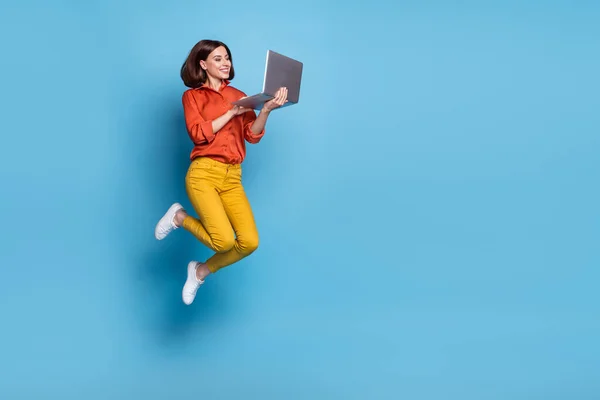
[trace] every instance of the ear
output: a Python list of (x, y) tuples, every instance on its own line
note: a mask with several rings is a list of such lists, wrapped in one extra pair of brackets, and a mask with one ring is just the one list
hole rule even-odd
[(200, 60), (200, 65), (203, 70), (206, 70), (207, 68), (207, 66), (204, 60)]

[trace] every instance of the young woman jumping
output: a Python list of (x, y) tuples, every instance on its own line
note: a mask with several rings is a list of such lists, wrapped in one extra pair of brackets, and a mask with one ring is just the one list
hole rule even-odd
[(202, 40), (193, 47), (181, 68), (180, 75), (188, 89), (183, 93), (182, 100), (187, 131), (194, 146), (190, 157), (191, 161), (185, 180), (187, 195), (198, 217), (190, 216), (179, 203), (172, 204), (156, 225), (155, 238), (162, 241), (173, 230), (182, 227), (216, 253), (205, 262), (191, 261), (187, 267), (187, 278), (182, 291), (183, 302), (189, 306), (194, 300), (198, 289), (204, 282), (207, 276), (252, 254), (258, 248), (259, 238), (252, 210), (242, 184), (242, 164), (246, 154), (245, 142), (257, 144), (265, 134), (265, 126), (271, 111), (283, 105), (287, 99), (287, 88), (281, 88), (273, 99), (264, 104), (258, 115), (252, 110), (231, 104), (247, 95), (229, 84), (235, 75), (230, 49), (223, 42), (212, 40)]

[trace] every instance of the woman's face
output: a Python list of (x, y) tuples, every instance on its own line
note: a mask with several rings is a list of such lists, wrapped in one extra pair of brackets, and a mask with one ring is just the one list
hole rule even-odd
[(201, 66), (207, 73), (210, 76), (217, 79), (228, 79), (230, 73), (231, 63), (225, 47), (221, 46), (214, 50), (210, 53), (205, 61), (204, 60), (200, 61)]

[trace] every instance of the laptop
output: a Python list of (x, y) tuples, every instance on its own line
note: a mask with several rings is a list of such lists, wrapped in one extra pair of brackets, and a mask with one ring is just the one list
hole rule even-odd
[(233, 102), (233, 104), (257, 110), (261, 109), (265, 103), (274, 98), (278, 89), (285, 86), (288, 90), (287, 101), (281, 108), (295, 104), (297, 104), (299, 100), (303, 63), (268, 49), (267, 53), (262, 92)]

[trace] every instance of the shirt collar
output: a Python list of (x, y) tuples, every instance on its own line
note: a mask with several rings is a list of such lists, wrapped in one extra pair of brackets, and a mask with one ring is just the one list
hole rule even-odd
[[(219, 92), (221, 91), (230, 84), (230, 81), (226, 79), (221, 81), (223, 82), (222, 83), (220, 89), (219, 87)], [(199, 87), (199, 89), (209, 90), (213, 90), (213, 91), (215, 90), (210, 87), (209, 87), (207, 82), (204, 83), (204, 84)]]

